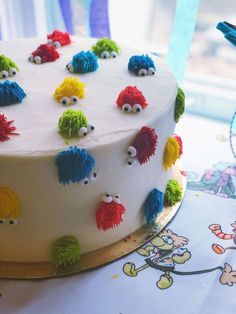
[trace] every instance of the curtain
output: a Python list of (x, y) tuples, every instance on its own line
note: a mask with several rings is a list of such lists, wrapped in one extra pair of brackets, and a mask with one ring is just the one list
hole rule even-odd
[[(110, 37), (109, 14), (108, 0), (0, 0), (1, 36), (3, 40), (7, 40), (22, 37), (44, 36), (48, 33), (55, 29), (59, 29), (63, 31), (67, 31), (72, 34), (75, 34), (74, 24), (75, 16), (80, 16), (78, 8), (87, 10), (86, 14), (87, 22), (83, 21), (84, 24), (87, 23), (87, 35), (94, 37)], [(200, 0), (177, 0), (175, 17), (171, 34), (170, 39), (169, 51), (166, 58), (169, 65), (180, 84), (182, 80), (189, 54)]]
[(23, 37), (28, 37), (43, 36), (54, 29), (66, 30), (73, 33), (72, 17), (70, 5), (70, 0), (65, 1), (51, 0), (0, 0), (1, 36), (3, 40), (6, 40)]

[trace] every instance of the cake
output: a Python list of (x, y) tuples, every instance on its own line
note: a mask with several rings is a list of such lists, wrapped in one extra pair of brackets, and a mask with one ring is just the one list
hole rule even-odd
[[(176, 108), (178, 88), (176, 80), (163, 60), (156, 55), (148, 53), (148, 57), (155, 66), (139, 73), (136, 68), (132, 73), (134, 57), (147, 58), (147, 51), (139, 51), (119, 44), (116, 54), (104, 54), (96, 56), (98, 64), (89, 72), (81, 74), (71, 70), (73, 56), (82, 51), (92, 51), (96, 55), (94, 47), (96, 39), (72, 37), (72, 43), (58, 48), (59, 59), (41, 64), (34, 64), (27, 59), (46, 39), (22, 39), (0, 43), (0, 49), (2, 54), (12, 59), (20, 67), (15, 77), (8, 77), (9, 81), (14, 81), (24, 90), (26, 97), (16, 104), (5, 106), (3, 100), (0, 110), (4, 123), (12, 130), (0, 144), (0, 262), (45, 262), (52, 261), (52, 256), (69, 243), (75, 255), (70, 262), (77, 262), (79, 255), (103, 248), (122, 239), (152, 220), (162, 209), (167, 185), (173, 178), (172, 165), (180, 155), (180, 147), (174, 135), (175, 126), (182, 109)], [(66, 96), (60, 101), (55, 91), (57, 87), (63, 87), (69, 77), (81, 82), (84, 89), (75, 97)], [(87, 124), (81, 124), (78, 130), (73, 129), (78, 136), (73, 137), (71, 131), (65, 133), (66, 114), (78, 120), (83, 116)], [(82, 155), (86, 162), (86, 175), (80, 175), (77, 162)], [(153, 212), (148, 214), (150, 199), (157, 205)], [(59, 259), (57, 265), (66, 264)], [(113, 221), (111, 217), (112, 211), (116, 216)], [(3, 90), (4, 79), (0, 81)], [(144, 157), (143, 149), (148, 151)]]

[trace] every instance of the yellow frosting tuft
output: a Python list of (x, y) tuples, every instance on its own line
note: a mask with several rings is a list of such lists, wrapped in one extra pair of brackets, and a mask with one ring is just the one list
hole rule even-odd
[(55, 89), (53, 97), (58, 102), (60, 102), (61, 98), (66, 97), (71, 98), (69, 97), (75, 96), (81, 99), (82, 98), (84, 98), (85, 94), (85, 83), (81, 82), (78, 78), (67, 77), (69, 78), (65, 78), (63, 82)]
[(180, 156), (179, 153), (179, 144), (175, 138), (173, 137), (169, 137), (166, 144), (164, 151), (163, 157), (163, 161), (164, 169), (166, 170), (170, 168), (176, 161)]
[(4, 187), (0, 187), (0, 219), (16, 219), (20, 216), (21, 210), (21, 208), (19, 200), (15, 192), (14, 192), (9, 188)]

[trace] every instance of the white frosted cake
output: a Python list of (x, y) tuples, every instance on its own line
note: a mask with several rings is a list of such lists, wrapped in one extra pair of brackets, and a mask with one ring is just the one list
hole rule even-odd
[[(155, 188), (164, 193), (168, 182), (172, 177), (171, 167), (167, 167), (163, 164), (164, 152), (168, 139), (174, 136), (175, 122), (175, 105), (178, 88), (176, 80), (163, 60), (155, 55), (149, 54), (155, 65), (155, 74), (140, 76), (128, 71), (128, 62), (133, 55), (146, 55), (147, 51), (139, 51), (120, 45), (121, 50), (114, 58), (104, 59), (98, 58), (98, 70), (82, 74), (68, 72), (66, 66), (72, 59), (73, 55), (83, 50), (88, 51), (96, 43), (97, 39), (79, 38), (73, 37), (71, 44), (58, 48), (60, 57), (54, 62), (47, 62), (43, 64), (36, 64), (29, 62), (28, 57), (45, 39), (25, 39), (1, 43), (0, 48), (1, 54), (9, 57), (18, 65), (19, 70), (15, 76), (9, 76), (8, 80), (17, 82), (26, 94), (21, 103), (5, 106), (2, 101), (0, 111), (16, 128), (15, 134), (0, 143), (0, 261), (28, 262), (51, 261), (52, 247), (56, 240), (70, 235), (78, 240), (82, 254), (96, 250), (123, 239), (146, 223), (143, 206), (148, 194)], [(84, 149), (95, 162), (91, 176), (79, 181), (59, 178), (57, 158), (61, 152), (68, 151), (70, 147)], [(87, 135), (69, 138), (62, 135), (58, 130), (58, 120), (67, 109), (82, 110), (95, 129)], [(154, 131), (157, 137), (155, 152), (143, 162), (127, 164), (135, 155), (137, 149), (127, 151), (144, 125)], [(84, 95), (72, 105), (65, 106), (53, 97), (55, 89), (68, 77), (77, 78), (86, 85)], [(99, 227), (96, 214), (101, 202), (107, 203), (115, 201), (117, 194), (124, 209), (120, 222), (111, 228)], [(117, 101), (119, 94), (128, 86), (136, 86), (145, 97), (147, 106), (140, 112), (126, 112), (125, 107), (119, 108)], [(7, 208), (12, 198), (12, 204), (20, 208)]]

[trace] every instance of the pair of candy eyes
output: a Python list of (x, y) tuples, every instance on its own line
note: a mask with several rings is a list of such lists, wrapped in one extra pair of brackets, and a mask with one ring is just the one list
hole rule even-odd
[(65, 106), (67, 106), (71, 104), (77, 104), (79, 102), (79, 98), (76, 96), (71, 96), (70, 98), (68, 97), (63, 97), (60, 99), (60, 103)]
[(138, 76), (139, 76), (154, 75), (155, 73), (155, 69), (154, 68), (150, 68), (147, 70), (143, 68), (138, 71)]
[(30, 62), (35, 62), (33, 63), (40, 64), (41, 62), (41, 57), (39, 56), (35, 56), (35, 57), (32, 55), (30, 55), (28, 59)]
[(8, 219), (1, 219), (0, 221), (0, 225), (1, 224), (7, 223), (11, 225), (16, 225), (18, 222), (18, 220), (14, 219), (6, 220)]
[(128, 161), (128, 165), (130, 165), (130, 166), (136, 163), (137, 161), (135, 157), (136, 157), (137, 153), (137, 151), (135, 147), (133, 146), (129, 146), (127, 152), (127, 153), (129, 157), (127, 163)]
[(118, 195), (114, 195), (112, 196), (109, 194), (105, 194), (104, 196), (103, 194), (102, 201), (106, 203), (111, 203), (113, 201), (117, 203), (118, 204), (122, 203), (121, 202), (120, 199)]
[(134, 112), (134, 113), (138, 113), (142, 111), (142, 106), (139, 104), (135, 104), (132, 106), (129, 104), (125, 104), (122, 106), (122, 110), (127, 113)]
[(16, 75), (17, 71), (15, 68), (10, 68), (9, 71), (4, 70), (0, 72), (0, 78), (4, 79), (8, 77), (8, 76), (12, 76)]
[(87, 127), (81, 127), (79, 130), (78, 135), (79, 137), (83, 137), (86, 136), (89, 132), (94, 131), (95, 127), (92, 125), (88, 124)]
[(114, 51), (110, 52), (106, 51), (102, 51), (102, 54), (101, 52), (100, 56), (102, 59), (115, 58), (117, 57), (117, 52)]
[(93, 172), (92, 176), (89, 178), (86, 177), (86, 179), (85, 177), (81, 183), (84, 185), (86, 185), (91, 181), (92, 181), (96, 179), (98, 175), (97, 172)]
[(47, 44), (50, 45), (54, 46), (56, 48), (60, 48), (61, 46), (60, 42), (56, 41), (51, 40), (53, 39), (48, 39)]

